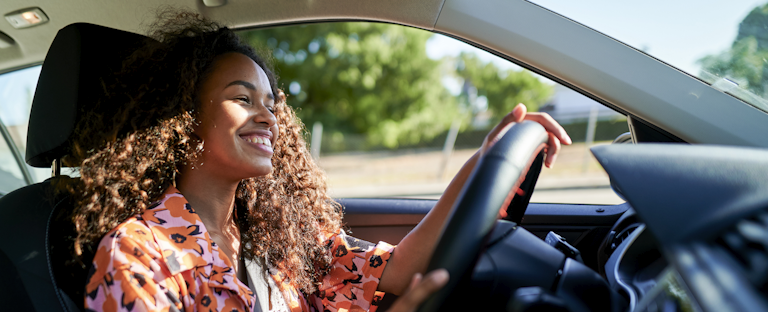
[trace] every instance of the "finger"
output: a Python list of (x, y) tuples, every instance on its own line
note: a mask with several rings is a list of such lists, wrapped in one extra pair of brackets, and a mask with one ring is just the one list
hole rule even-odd
[(548, 135), (549, 136), (548, 141), (548, 145), (545, 162), (545, 167), (552, 168), (559, 152), (561, 148), (560, 140), (556, 138), (554, 134), (550, 132)]
[(411, 301), (417, 305), (427, 299), (427, 297), (444, 286), (448, 280), (448, 272), (444, 269), (438, 269), (429, 273), (421, 279), (421, 280), (407, 295)]
[[(429, 273), (425, 276), (415, 285), (410, 289), (393, 304), (391, 311), (413, 311), (432, 294), (444, 286), (447, 282), (449, 278), (448, 273), (445, 269), (438, 269)], [(415, 276), (412, 282), (416, 280)]]
[(519, 103), (511, 112), (514, 117), (514, 122), (520, 122), (524, 120), (527, 113), (527, 108), (524, 104), (520, 103)]
[(561, 125), (554, 120), (549, 114), (545, 113), (527, 113), (525, 119), (535, 121), (539, 123), (544, 126), (547, 131), (554, 134), (563, 144), (568, 145), (573, 144), (571, 139)]
[(416, 273), (412, 278), (411, 282), (408, 287), (408, 291), (412, 290), (413, 289), (418, 285), (422, 278), (422, 274), (420, 273)]
[(491, 130), (487, 136), (481, 149), (481, 154), (485, 151), (498, 141), (506, 132), (510, 128), (512, 124), (520, 122), (524, 120), (527, 113), (527, 108), (522, 104), (518, 104), (512, 111), (503, 117), (499, 124), (498, 124)]
[(499, 124), (496, 125), (489, 133), (486, 137), (487, 142), (486, 147), (489, 147), (499, 140), (508, 129), (515, 121), (517, 117), (515, 116), (513, 111), (504, 116)]

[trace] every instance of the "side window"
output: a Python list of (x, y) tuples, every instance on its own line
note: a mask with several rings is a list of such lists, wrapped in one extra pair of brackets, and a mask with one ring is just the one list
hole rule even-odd
[(27, 185), (23, 174), (12, 149), (5, 137), (6, 136), (0, 136), (0, 160), (0, 195), (4, 195), (16, 189)]
[(272, 55), (281, 86), (288, 95), (288, 101), (305, 124), (313, 155), (327, 174), (331, 193), (335, 197), (385, 197), (438, 198), (466, 160), (473, 155), (490, 129), (518, 103), (525, 103), (530, 111), (546, 111), (561, 123), (576, 142), (571, 146), (564, 147), (553, 169), (543, 169), (532, 202), (614, 204), (624, 202), (610, 189), (608, 177), (590, 154), (588, 147), (595, 144), (607, 144), (620, 134), (628, 131), (625, 117), (594, 101), (496, 56), (451, 38), (414, 28), (391, 24), (351, 22), (347, 23), (323, 23), (241, 31), (242, 38)]
[[(0, 75), (0, 118), (6, 133), (1, 137), (3, 141), (0, 145), (0, 179), (0, 193), (4, 194), (26, 184), (24, 174), (29, 174), (33, 182), (39, 182), (50, 176), (50, 169), (33, 168), (23, 163), (23, 159), (26, 147), (26, 135), (32, 101), (40, 72), (42, 66), (35, 66), (23, 69)], [(18, 151), (21, 158), (21, 165), (17, 162), (10, 144)]]

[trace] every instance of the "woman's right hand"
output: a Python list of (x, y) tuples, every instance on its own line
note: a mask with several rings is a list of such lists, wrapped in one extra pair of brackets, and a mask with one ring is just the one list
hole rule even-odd
[(438, 269), (428, 273), (423, 279), (420, 273), (416, 273), (413, 277), (409, 286), (405, 293), (396, 300), (388, 311), (393, 312), (410, 312), (414, 311), (432, 294), (444, 286), (448, 282), (449, 276), (448, 272), (444, 269)]
[(572, 144), (572, 140), (560, 124), (556, 121), (547, 113), (534, 112), (528, 113), (525, 104), (518, 104), (511, 112), (507, 114), (497, 126), (492, 129), (486, 137), (479, 151), (482, 156), (493, 144), (501, 138), (504, 134), (514, 123), (518, 123), (524, 120), (529, 120), (537, 122), (545, 128), (549, 137), (546, 149), (546, 157), (544, 161), (544, 165), (549, 168), (553, 166), (562, 144), (567, 145)]

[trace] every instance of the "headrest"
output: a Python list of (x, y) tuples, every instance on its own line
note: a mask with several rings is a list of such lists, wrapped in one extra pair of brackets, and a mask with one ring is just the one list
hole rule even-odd
[(40, 75), (32, 104), (27, 137), (26, 162), (33, 167), (50, 167), (53, 161), (67, 155), (70, 144), (69, 139), (82, 112), (92, 109), (97, 100), (106, 94), (103, 77), (112, 75), (120, 69), (123, 61), (133, 52), (144, 44), (149, 38), (141, 35), (87, 23), (75, 23), (65, 27), (58, 32), (45, 58)]

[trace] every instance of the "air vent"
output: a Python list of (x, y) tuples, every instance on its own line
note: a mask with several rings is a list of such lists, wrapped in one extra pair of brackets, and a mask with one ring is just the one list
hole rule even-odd
[(768, 213), (761, 213), (760, 215), (740, 221), (717, 239), (716, 243), (722, 246), (741, 267), (752, 284), (764, 294), (768, 294)]
[(609, 247), (610, 251), (615, 250), (623, 241), (627, 239), (632, 232), (641, 224), (637, 223), (633, 223), (628, 226), (621, 231), (617, 233), (613, 231), (609, 234), (611, 238), (609, 238)]

